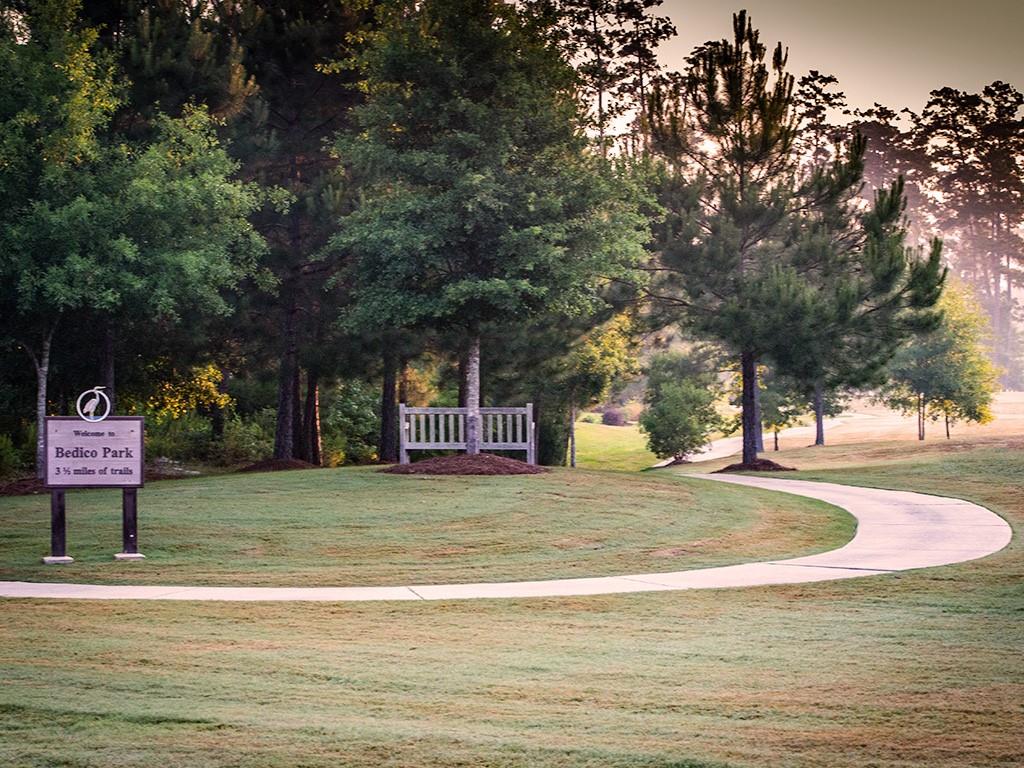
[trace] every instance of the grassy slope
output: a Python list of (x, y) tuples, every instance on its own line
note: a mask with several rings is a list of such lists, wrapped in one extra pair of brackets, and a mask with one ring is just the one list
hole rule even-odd
[(577, 463), (579, 467), (589, 469), (638, 471), (654, 465), (659, 460), (647, 449), (646, 438), (635, 424), (618, 427), (578, 422), (576, 426), (577, 446)]
[(436, 478), (383, 475), (369, 467), (227, 476), (154, 483), (140, 493), (140, 548), (148, 557), (144, 563), (116, 563), (111, 555), (120, 548), (119, 495), (111, 490), (68, 493), (69, 551), (77, 560), (72, 566), (50, 567), (39, 563), (48, 543), (48, 503), (44, 496), (0, 499), (0, 579), (61, 580), (112, 583), (310, 585), (395, 584), (549, 578), (682, 569), (831, 549), (852, 537), (853, 518), (823, 503), (789, 497), (781, 506), (773, 495), (726, 487), (699, 487), (677, 478), (562, 470), (535, 477)]
[[(6, 601), (0, 611), (0, 764), (96, 766), (546, 766), (865, 766), (951, 768), (1020, 765), (1024, 759), (1020, 733), (1024, 680), (1020, 653), (1024, 551), (1016, 539), (1005, 551), (976, 562), (897, 575), (801, 586), (548, 600), (348, 605), (111, 603)], [(966, 495), (1004, 514), (1020, 532), (1024, 517), (1022, 446), (986, 446), (915, 455), (906, 443), (849, 467), (850, 460), (875, 449), (827, 448), (799, 459), (819, 478)]]

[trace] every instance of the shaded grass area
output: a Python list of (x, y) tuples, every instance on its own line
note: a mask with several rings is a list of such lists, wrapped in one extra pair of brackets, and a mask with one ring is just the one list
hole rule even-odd
[[(1006, 550), (979, 561), (901, 574), (795, 586), (534, 600), (382, 604), (268, 604), (5, 601), (0, 605), (0, 764), (23, 766), (370, 766), (481, 766), (561, 768), (591, 766), (831, 768), (837, 766), (1003, 768), (1024, 763), (1024, 666), (1020, 643), (1024, 608), (1024, 555), (1016, 537)], [(910, 453), (839, 467), (849, 447), (818, 449), (816, 478), (969, 496), (1008, 518), (1018, 532), (1024, 519), (1021, 451), (991, 446), (965, 447), (953, 456)]]
[(48, 545), (48, 497), (0, 498), (0, 579), (107, 583), (305, 586), (310, 585), (384, 585), (549, 578), (682, 569), (828, 550), (850, 539), (854, 521), (844, 512), (820, 502), (789, 497), (781, 503), (771, 494), (672, 478), (565, 470), (527, 477), (414, 477), (387, 475), (366, 467), (213, 477), (153, 483), (140, 492), (140, 549), (148, 558), (142, 563), (115, 562), (111, 555), (120, 549), (119, 493), (115, 491), (68, 492), (68, 551), (77, 561), (70, 566), (44, 566), (39, 562)]
[(648, 468), (658, 461), (657, 457), (648, 450), (645, 436), (635, 424), (620, 426), (611, 426), (581, 422), (576, 423), (577, 455), (577, 467), (588, 469), (637, 471)]

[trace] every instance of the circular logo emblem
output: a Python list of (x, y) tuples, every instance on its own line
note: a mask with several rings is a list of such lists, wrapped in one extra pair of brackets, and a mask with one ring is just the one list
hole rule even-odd
[(102, 391), (104, 387), (98, 386), (81, 393), (76, 402), (76, 410), (82, 419), (89, 422), (101, 422), (109, 416), (111, 409), (110, 398)]

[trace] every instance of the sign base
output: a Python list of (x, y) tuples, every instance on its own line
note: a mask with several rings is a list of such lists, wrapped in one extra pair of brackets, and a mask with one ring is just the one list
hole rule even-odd
[(146, 555), (139, 553), (126, 553), (122, 552), (114, 555), (115, 560), (122, 561), (131, 561), (144, 560)]
[(69, 564), (74, 562), (74, 558), (67, 556), (46, 556), (42, 558), (42, 562), (47, 565), (62, 564)]

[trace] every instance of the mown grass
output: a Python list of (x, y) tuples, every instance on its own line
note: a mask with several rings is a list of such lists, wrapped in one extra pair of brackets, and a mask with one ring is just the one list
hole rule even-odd
[(581, 422), (576, 423), (577, 453), (577, 466), (586, 469), (639, 471), (648, 468), (658, 461), (657, 457), (647, 449), (646, 437), (637, 425), (611, 426)]
[(144, 563), (114, 562), (112, 554), (120, 549), (119, 494), (115, 491), (68, 492), (68, 551), (77, 561), (67, 566), (46, 566), (39, 562), (48, 545), (48, 496), (0, 498), (0, 579), (82, 581), (91, 583), (317, 585), (409, 584), (549, 578), (682, 569), (826, 550), (846, 542), (853, 534), (853, 518), (832, 506), (793, 497), (780, 504), (774, 495), (672, 478), (565, 470), (534, 476), (490, 477), (391, 476), (366, 467), (259, 474), (243, 474), (153, 483), (140, 492), (140, 549), (148, 557)]
[[(4, 601), (0, 608), (0, 764), (22, 766), (418, 766), (573, 766), (675, 766), (1006, 768), (1024, 763), (1024, 668), (1021, 647), (1024, 598), (1024, 555), (1016, 537), (1007, 549), (983, 560), (914, 572), (800, 586), (534, 600), (380, 604), (263, 604)], [(969, 496), (1008, 518), (1018, 532), (1024, 519), (1024, 455), (1013, 445), (964, 446), (955, 452), (915, 454), (905, 442), (901, 451), (852, 464), (872, 446), (817, 449), (800, 460), (818, 478)]]

